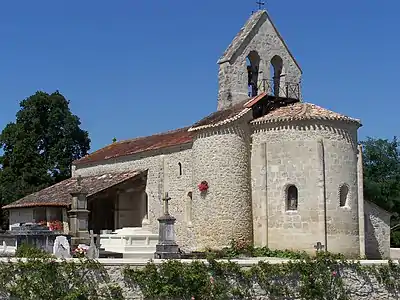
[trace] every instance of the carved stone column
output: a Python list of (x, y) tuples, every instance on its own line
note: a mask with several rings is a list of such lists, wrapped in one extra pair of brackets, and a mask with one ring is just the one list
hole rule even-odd
[(88, 219), (89, 211), (87, 208), (87, 192), (81, 185), (81, 178), (80, 175), (77, 179), (77, 186), (76, 190), (71, 193), (72, 199), (71, 209), (68, 213), (70, 221), (70, 225), (71, 243), (74, 248), (79, 244), (89, 244), (90, 240), (88, 225)]

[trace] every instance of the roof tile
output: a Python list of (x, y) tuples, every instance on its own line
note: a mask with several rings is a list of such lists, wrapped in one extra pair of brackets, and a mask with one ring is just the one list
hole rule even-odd
[(335, 120), (351, 122), (358, 123), (360, 126), (361, 124), (360, 120), (352, 118), (346, 116), (329, 110), (318, 106), (314, 104), (298, 102), (293, 104), (281, 107), (274, 110), (263, 116), (252, 121), (252, 123), (281, 122), (295, 120), (315, 119), (328, 120)]
[[(77, 182), (77, 177), (73, 178), (70, 178), (34, 193), (1, 208), (4, 209), (40, 206), (67, 206), (71, 204), (72, 195), (70, 194), (78, 189)], [(136, 170), (134, 171), (119, 173), (110, 173), (94, 176), (82, 177), (81, 186), (87, 193), (88, 198), (108, 188), (124, 182), (129, 179), (131, 179), (143, 173), (143, 171)]]

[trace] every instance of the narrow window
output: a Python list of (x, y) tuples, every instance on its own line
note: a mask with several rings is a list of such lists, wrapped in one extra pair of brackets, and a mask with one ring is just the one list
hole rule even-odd
[(187, 196), (186, 197), (186, 218), (187, 226), (191, 227), (192, 225), (192, 192), (188, 192)]
[(340, 200), (339, 198), (340, 203), (340, 207), (344, 207), (347, 206), (349, 189), (347, 185), (342, 185), (340, 188), (339, 194)]
[(289, 211), (293, 211), (297, 210), (298, 206), (298, 191), (296, 187), (297, 186), (291, 185), (287, 188), (287, 190), (286, 209)]
[(183, 175), (182, 174), (182, 165), (179, 161), (178, 165), (179, 167), (179, 176)]

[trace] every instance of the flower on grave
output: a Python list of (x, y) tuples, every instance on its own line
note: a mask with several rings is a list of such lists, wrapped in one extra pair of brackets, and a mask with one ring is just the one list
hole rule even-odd
[(61, 221), (57, 220), (53, 221), (52, 220), (49, 224), (49, 229), (52, 231), (62, 231), (63, 229), (63, 223)]
[(80, 246), (79, 246), (73, 250), (72, 253), (73, 253), (73, 257), (75, 257), (80, 258), (85, 256), (87, 252), (87, 249)]
[(337, 272), (336, 271), (332, 271), (332, 276), (335, 277), (337, 276)]
[(47, 226), (47, 221), (43, 220), (41, 221), (40, 222), (39, 220), (38, 225), (43, 226)]
[(198, 186), (199, 191), (201, 192), (205, 192), (207, 191), (209, 187), (207, 181), (202, 181)]

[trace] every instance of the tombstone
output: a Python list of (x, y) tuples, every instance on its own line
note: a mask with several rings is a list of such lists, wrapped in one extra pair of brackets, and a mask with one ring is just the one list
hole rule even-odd
[[(9, 233), (9, 235), (15, 237), (18, 248), (19, 247), (24, 244), (29, 245), (36, 248), (41, 249), (49, 253), (53, 253), (54, 245), (55, 240), (57, 236), (62, 235), (53, 231), (50, 231), (48, 227), (33, 223), (26, 223), (21, 226), (13, 228)], [(63, 235), (68, 239), (71, 238), (67, 235)]]
[(5, 241), (3, 241), (2, 245), (3, 247), (1, 253), (0, 251), (0, 255), (3, 255), (7, 253), (7, 245)]
[(163, 200), (164, 204), (163, 208), (164, 214), (158, 219), (159, 223), (159, 241), (156, 246), (155, 259), (179, 259), (181, 255), (178, 246), (175, 241), (174, 224), (176, 220), (174, 217), (169, 214), (168, 205), (168, 201), (171, 199), (166, 192)]
[(58, 258), (71, 258), (70, 250), (70, 246), (68, 241), (66, 237), (64, 236), (57, 236), (55, 239), (53, 247), (53, 255)]
[(315, 246), (314, 244), (314, 248), (316, 249), (316, 253), (317, 252), (323, 251), (325, 247), (321, 242), (317, 242)]
[(90, 245), (87, 251), (87, 254), (86, 254), (89, 259), (98, 259), (99, 257), (99, 250), (96, 243), (94, 241), (94, 237), (93, 230), (91, 230), (90, 233)]

